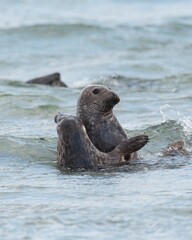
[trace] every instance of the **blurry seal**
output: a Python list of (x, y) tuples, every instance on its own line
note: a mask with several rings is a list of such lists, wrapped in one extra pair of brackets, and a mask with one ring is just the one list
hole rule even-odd
[(180, 141), (177, 141), (173, 143), (168, 144), (167, 148), (163, 151), (163, 156), (184, 156), (189, 155), (189, 153), (185, 147), (185, 144), (183, 140), (178, 140)]
[[(113, 150), (117, 145), (128, 138), (126, 134), (113, 112), (113, 108), (120, 100), (119, 96), (108, 88), (104, 86), (98, 85), (92, 85), (83, 89), (78, 100), (77, 105), (77, 117), (82, 120), (86, 128), (88, 135), (92, 142), (100, 151), (105, 152), (109, 152)], [(125, 156), (126, 160), (133, 159), (137, 159), (138, 157), (137, 153), (133, 153)]]
[(67, 86), (63, 81), (62, 83), (60, 73), (52, 73), (54, 74), (50, 74), (42, 77), (32, 79), (26, 82), (27, 83), (32, 84), (36, 84), (47, 85), (52, 86), (67, 87)]
[(133, 152), (137, 151), (143, 147), (148, 141), (148, 137), (145, 135), (141, 135), (122, 141), (115, 149), (108, 153), (104, 153), (99, 151), (93, 144), (90, 140), (88, 136), (85, 128), (81, 120), (76, 117), (63, 114), (59, 114), (55, 116), (55, 121), (57, 125), (58, 142), (57, 144), (58, 162), (61, 167), (73, 169), (73, 170), (82, 169), (98, 170), (107, 166), (120, 166), (125, 164), (124, 156)]

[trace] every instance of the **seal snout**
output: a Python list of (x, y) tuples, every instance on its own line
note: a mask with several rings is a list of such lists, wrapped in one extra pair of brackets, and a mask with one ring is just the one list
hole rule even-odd
[(55, 123), (59, 123), (62, 119), (67, 118), (71, 117), (69, 116), (71, 115), (65, 114), (58, 112), (58, 113), (54, 118)]
[(119, 96), (117, 94), (113, 92), (111, 92), (112, 100), (114, 104), (117, 104), (120, 100)]

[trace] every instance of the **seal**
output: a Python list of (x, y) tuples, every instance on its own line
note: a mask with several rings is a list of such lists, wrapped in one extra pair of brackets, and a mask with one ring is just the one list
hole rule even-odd
[[(121, 100), (118, 95), (107, 87), (100, 85), (92, 85), (83, 89), (78, 100), (77, 105), (77, 111), (76, 116), (81, 119), (85, 126), (87, 131), (87, 133), (92, 142), (100, 151), (105, 152), (110, 152), (120, 143), (128, 138), (127, 135), (118, 121), (113, 111), (114, 106)], [(126, 160), (134, 159), (138, 159), (138, 153), (132, 153), (125, 156)]]
[(183, 140), (181, 140), (168, 144), (167, 148), (164, 150), (162, 154), (164, 155), (162, 156), (185, 156), (189, 155), (189, 153), (185, 147), (185, 144)]
[(26, 83), (33, 84), (38, 84), (45, 85), (54, 86), (63, 87), (67, 87), (67, 85), (63, 82), (61, 81), (61, 77), (60, 73), (56, 73), (58, 72), (51, 74), (41, 77), (32, 79), (27, 81)]
[(82, 169), (93, 170), (97, 170), (101, 168), (105, 168), (107, 166), (120, 166), (126, 163), (124, 156), (133, 152), (137, 151), (147, 144), (149, 140), (147, 135), (140, 135), (123, 141), (109, 153), (105, 153), (100, 151), (95, 147), (91, 141), (88, 136), (84, 125), (82, 121), (76, 117), (58, 113), (55, 117), (55, 122), (57, 123), (57, 127), (58, 141), (57, 146), (58, 162), (60, 166), (65, 168), (69, 168), (73, 170)]

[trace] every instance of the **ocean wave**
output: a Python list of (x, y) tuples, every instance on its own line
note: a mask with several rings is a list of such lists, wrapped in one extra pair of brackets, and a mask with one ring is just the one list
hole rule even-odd
[(135, 132), (134, 130), (134, 134), (144, 132), (149, 135), (150, 139), (150, 143), (147, 145), (143, 151), (145, 151), (145, 154), (149, 153), (152, 155), (160, 153), (165, 149), (168, 145), (177, 141), (184, 141), (185, 144), (188, 150), (191, 151), (192, 147), (191, 143), (192, 139), (192, 132), (186, 131), (186, 129), (184, 126), (185, 123), (181, 121), (169, 120), (159, 124), (151, 126), (145, 129), (144, 128), (142, 132), (141, 131)]
[(133, 89), (137, 90), (142, 89), (156, 89), (161, 90), (159, 89), (165, 90), (176, 91), (177, 89), (178, 88), (173, 88), (173, 82), (181, 85), (182, 84), (187, 87), (189, 86), (187, 85), (191, 85), (192, 75), (192, 74), (183, 74), (168, 76), (166, 76), (162, 78), (150, 79), (135, 77), (128, 77), (124, 75), (113, 74), (113, 75), (100, 76), (92, 80), (92, 83), (104, 85), (113, 86), (121, 86), (126, 87), (133, 90)]
[(17, 33), (18, 34), (29, 34), (29, 33), (41, 36), (41, 35), (46, 37), (49, 36), (57, 36), (70, 34), (77, 33), (75, 34), (82, 33), (98, 31), (106, 31), (110, 29), (101, 25), (100, 25), (88, 23), (81, 23), (76, 22), (78, 23), (47, 23), (41, 24), (42, 23), (30, 24), (29, 25), (25, 24), (17, 26), (5, 28), (0, 28), (0, 33), (4, 33), (13, 34)]
[(161, 23), (159, 25), (152, 23), (140, 26), (126, 22), (119, 24), (115, 25), (111, 24), (105, 24), (101, 22), (87, 21), (76, 21), (52, 22), (47, 21), (43, 22), (26, 23), (4, 26), (0, 26), (0, 33), (31, 33), (40, 33), (49, 35), (54, 34), (62, 34), (77, 33), (81, 32), (82, 33), (91, 32), (116, 31), (119, 33), (124, 32), (125, 30), (145, 32), (153, 36), (153, 32), (154, 33), (158, 31), (158, 34), (165, 34), (166, 29), (172, 34), (189, 31), (191, 32), (192, 17), (186, 17), (184, 22), (183, 18), (179, 19), (175, 19)]
[[(105, 172), (109, 171), (132, 172), (145, 171), (161, 169), (172, 169), (186, 167), (187, 165), (191, 165), (191, 143), (187, 140), (183, 126), (179, 123), (175, 121), (167, 121), (160, 124), (151, 126), (143, 130), (150, 137), (150, 141), (140, 152), (142, 159), (135, 161), (131, 161), (129, 165), (118, 168), (114, 168), (110, 167), (104, 170)], [(42, 163), (56, 166), (57, 156), (56, 152), (57, 138), (55, 137), (24, 137), (5, 136), (0, 138), (0, 151), (1, 155), (5, 155), (25, 159), (25, 161), (30, 161)], [(162, 154), (163, 150), (167, 148), (167, 145), (174, 142), (179, 140), (184, 141), (186, 146), (189, 151), (189, 155), (185, 156), (163, 156)], [(140, 134), (142, 131), (132, 131), (131, 134), (132, 135)]]
[[(26, 126), (21, 125), (17, 127), (20, 129), (23, 127), (21, 134), (22, 135), (23, 132), (23, 136), (14, 136), (14, 130), (12, 133), (10, 128), (8, 132), (0, 137), (0, 152), (7, 152), (9, 148), (11, 152), (14, 151), (18, 149), (18, 153), (22, 149), (27, 152), (28, 147), (36, 152), (41, 151), (42, 146), (48, 150), (52, 149), (56, 149), (56, 131), (54, 127), (54, 123), (51, 123), (51, 126), (45, 126), (49, 122), (40, 120), (37, 127), (37, 122), (33, 129), (34, 133), (29, 136), (29, 129), (31, 129), (31, 123)], [(155, 156), (160, 153), (171, 143), (178, 141), (184, 141), (188, 150), (191, 151), (192, 145), (191, 146), (192, 138), (192, 132), (187, 131), (182, 122), (171, 120), (155, 125), (153, 125), (144, 129), (137, 130), (127, 131), (129, 137), (130, 137), (145, 133), (150, 137), (150, 141), (141, 151), (145, 156), (149, 154)], [(24, 131), (26, 131), (26, 135), (24, 138)], [(42, 129), (43, 125), (44, 127), (44, 132)], [(35, 133), (39, 131), (38, 135)]]
[[(50, 1), (48, 4), (44, 2), (38, 2), (34, 1), (20, 2), (13, 2), (9, 8), (8, 3), (2, 5), (2, 12), (0, 20), (0, 27), (19, 26), (23, 25), (23, 21), (27, 24), (47, 23), (48, 21), (57, 23), (66, 21), (91, 22), (113, 26), (127, 23), (140, 25), (155, 24), (161, 23), (170, 19), (181, 18), (185, 18), (191, 16), (192, 10), (191, 3), (188, 1), (155, 1), (155, 3), (148, 1), (144, 3), (141, 1), (119, 1), (118, 3), (114, 1), (98, 1), (97, 6), (91, 1), (76, 2), (66, 1), (60, 1), (60, 3)], [(34, 8), (34, 4), (38, 4), (38, 8)]]
[[(192, 73), (187, 73), (175, 75), (166, 76), (161, 78), (151, 78), (131, 77), (124, 75), (114, 74), (108, 75), (102, 75), (91, 78), (86, 77), (80, 80), (76, 80), (75, 83), (71, 83), (71, 85), (69, 85), (70, 89), (79, 89), (83, 88), (88, 85), (93, 84), (105, 85), (111, 87), (125, 87), (133, 91), (143, 90), (148, 90), (146, 89), (152, 90), (177, 92), (179, 86), (183, 86), (185, 88), (190, 88), (192, 79)], [(29, 85), (27, 85), (24, 81), (18, 80), (13, 80), (2, 78), (0, 78), (0, 85), (4, 87), (8, 86), (12, 87), (16, 87), (29, 89)], [(49, 88), (45, 86), (39, 85), (30, 85), (30, 88), (39, 89), (39, 90), (43, 89), (44, 92), (49, 92)], [(180, 98), (186, 99), (190, 100), (191, 96), (188, 95), (184, 96), (180, 96)], [(66, 94), (70, 90), (65, 90)], [(175, 87), (173, 89), (173, 82)], [(62, 92), (64, 91), (62, 88)], [(59, 89), (56, 90), (60, 91)]]
[(16, 156), (21, 158), (25, 158), (27, 160), (39, 161), (43, 161), (44, 163), (48, 162), (52, 162), (57, 159), (56, 158), (56, 142), (57, 142), (56, 138), (48, 138), (50, 139), (42, 138), (36, 138), (38, 137), (30, 138), (21, 138), (10, 136), (2, 137), (0, 137), (0, 151), (1, 155), (9, 155)]

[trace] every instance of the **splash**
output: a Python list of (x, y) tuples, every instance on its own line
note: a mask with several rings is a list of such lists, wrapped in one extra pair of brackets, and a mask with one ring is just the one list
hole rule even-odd
[(192, 137), (192, 114), (191, 110), (187, 109), (183, 109), (182, 112), (179, 110), (175, 108), (170, 105), (166, 104), (167, 105), (163, 105), (160, 109), (160, 113), (162, 116), (164, 120), (164, 122), (173, 120), (177, 122), (183, 129), (183, 132), (186, 137), (186, 141), (187, 141), (189, 145), (191, 145)]

